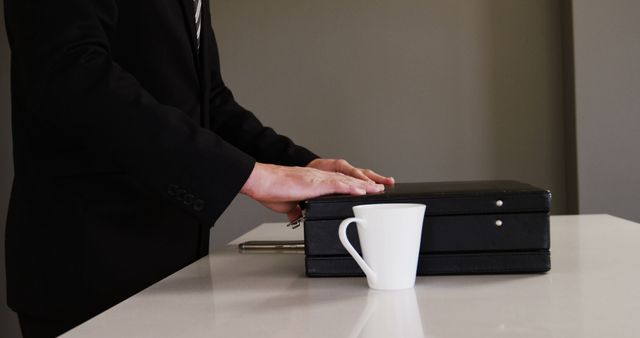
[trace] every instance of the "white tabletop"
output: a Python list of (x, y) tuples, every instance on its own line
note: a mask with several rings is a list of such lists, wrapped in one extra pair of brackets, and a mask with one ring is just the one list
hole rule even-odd
[[(640, 333), (640, 224), (607, 215), (555, 216), (551, 217), (552, 270), (547, 274), (516, 275), (434, 276), (418, 277), (415, 289), (407, 291), (370, 291), (364, 278), (308, 278), (304, 276), (304, 256), (299, 254), (240, 254), (233, 246), (213, 253), (154, 285), (69, 332), (64, 337), (493, 337), (637, 337)], [(257, 230), (253, 234), (285, 232), (292, 238), (291, 232), (298, 231), (271, 224)], [(242, 239), (260, 239), (249, 236)]]

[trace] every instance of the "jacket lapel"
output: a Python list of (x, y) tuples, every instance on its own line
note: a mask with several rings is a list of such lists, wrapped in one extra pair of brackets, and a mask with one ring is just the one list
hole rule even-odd
[(203, 99), (202, 104), (203, 109), (202, 120), (203, 125), (209, 128), (210, 124), (209, 106), (210, 102), (209, 103), (210, 79), (210, 71), (211, 64), (209, 63), (211, 56), (212, 48), (216, 48), (216, 45), (210, 46), (210, 26), (211, 28), (209, 1), (207, 0), (202, 0), (202, 9), (200, 44), (199, 59), (200, 69), (199, 76)]
[(195, 11), (194, 4), (193, 0), (178, 0), (181, 4), (184, 18), (186, 26), (189, 36), (190, 42), (194, 56), (194, 60), (197, 61), (196, 55), (197, 55), (196, 29), (195, 26)]

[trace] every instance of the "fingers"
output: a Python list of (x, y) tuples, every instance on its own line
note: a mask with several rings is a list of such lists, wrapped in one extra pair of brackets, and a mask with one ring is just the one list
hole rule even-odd
[(303, 216), (302, 213), (302, 211), (299, 205), (297, 203), (295, 207), (288, 212), (287, 211), (287, 215), (289, 222), (293, 222), (297, 220)]
[(368, 177), (362, 170), (353, 166), (344, 160), (337, 160), (336, 162), (335, 171), (355, 178), (369, 182), (373, 182), (373, 180)]
[(338, 193), (356, 195), (361, 195), (374, 193), (378, 193), (384, 191), (384, 185), (375, 183), (373, 181), (369, 180), (366, 181), (349, 176), (339, 173), (329, 174), (333, 176), (332, 178), (333, 186), (335, 190), (330, 193)]
[(281, 213), (288, 213), (293, 211), (297, 208), (299, 209), (297, 202), (290, 201), (278, 202), (266, 202), (262, 201), (261, 203), (266, 207), (276, 212)]
[(313, 168), (326, 171), (340, 173), (356, 178), (366, 181), (370, 181), (370, 179), (360, 170), (354, 167), (344, 159), (316, 159), (308, 164), (307, 166)]
[(377, 183), (385, 184), (386, 185), (394, 185), (396, 180), (392, 177), (386, 177), (378, 174), (372, 170), (368, 169), (362, 169), (363, 174), (367, 176), (368, 178)]
[[(384, 185), (370, 180), (364, 180), (341, 173), (321, 170), (313, 168), (289, 167), (257, 164), (249, 179), (253, 184), (246, 183), (242, 191), (252, 198), (263, 203), (288, 202), (299, 201), (329, 194), (347, 194), (358, 195), (378, 193), (384, 190)], [(276, 210), (282, 212), (288, 212), (289, 210)]]
[(369, 182), (373, 182), (373, 180), (368, 176), (367, 176), (363, 170), (355, 167), (350, 164), (346, 161), (342, 160), (345, 161), (339, 166), (337, 171), (346, 175), (365, 181)]
[(360, 186), (347, 183), (340, 179), (336, 179), (332, 181), (331, 190), (326, 194), (338, 194), (359, 195), (363, 195), (367, 194), (366, 188)]
[(270, 209), (280, 213), (286, 213), (291, 222), (303, 215), (297, 202), (329, 194), (340, 194), (361, 195), (378, 193), (384, 190), (384, 186), (369, 179), (366, 181), (346, 174), (309, 168), (273, 166), (257, 166), (255, 179), (257, 184), (248, 189), (251, 193), (250, 197), (260, 202)]
[(394, 184), (394, 179), (380, 175), (371, 170), (355, 168), (345, 160), (334, 160), (318, 159), (313, 161), (306, 167), (290, 167), (257, 163), (249, 178), (241, 190), (241, 192), (260, 202), (272, 210), (287, 214), (290, 222), (302, 216), (302, 212), (296, 202), (330, 194), (340, 194), (361, 195), (379, 193), (385, 190), (384, 184), (390, 185)]
[(386, 185), (391, 185), (395, 184), (394, 178), (390, 177), (386, 177), (379, 174), (369, 169), (362, 169), (354, 167), (345, 160), (336, 160), (335, 172), (336, 171), (352, 177), (368, 182)]
[[(377, 183), (365, 176), (363, 172), (353, 167), (344, 160), (335, 160), (333, 168), (341, 170), (337, 172), (333, 172), (315, 169), (307, 169), (312, 170), (315, 178), (310, 180), (309, 184), (306, 185), (309, 189), (314, 190), (319, 189), (317, 196), (329, 194), (343, 194), (360, 195), (376, 193), (384, 191), (384, 185)], [(356, 170), (360, 174), (356, 178)], [(364, 177), (365, 179), (359, 178)]]
[(347, 161), (343, 159), (316, 159), (307, 166), (326, 171), (332, 171), (356, 178), (364, 181), (387, 185), (391, 185), (395, 184), (395, 180), (391, 177), (387, 177), (380, 175), (369, 169), (356, 168)]
[(264, 206), (276, 212), (281, 213), (286, 213), (288, 218), (290, 222), (292, 222), (302, 217), (302, 211), (298, 203), (292, 202), (261, 202)]

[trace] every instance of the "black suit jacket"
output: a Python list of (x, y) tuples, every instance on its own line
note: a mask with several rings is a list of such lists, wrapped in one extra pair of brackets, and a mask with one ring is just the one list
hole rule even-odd
[(256, 161), (288, 165), (306, 165), (315, 155), (261, 124), (252, 114), (238, 105), (221, 79), (217, 48), (210, 22), (208, 2), (204, 0), (200, 49), (196, 49), (193, 0), (5, 0), (6, 25), (12, 54), (11, 67), (15, 175), (6, 232), (8, 302), (15, 311), (42, 316), (94, 315), (206, 254), (210, 228), (244, 184)]

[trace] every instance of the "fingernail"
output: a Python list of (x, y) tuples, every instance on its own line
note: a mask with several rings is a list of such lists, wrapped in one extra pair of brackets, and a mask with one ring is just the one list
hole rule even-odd
[(385, 190), (385, 186), (382, 184), (377, 184), (378, 191), (383, 191)]
[(361, 188), (356, 188), (356, 193), (361, 195), (365, 195), (366, 194), (366, 190)]

